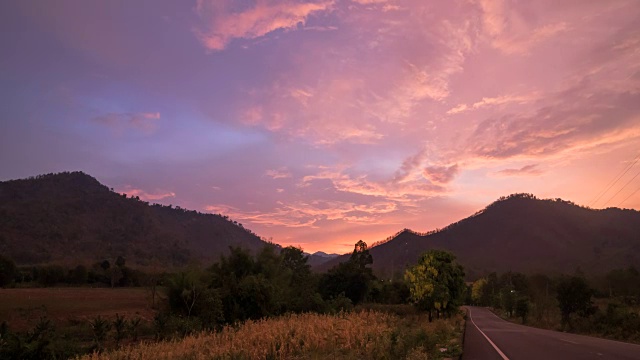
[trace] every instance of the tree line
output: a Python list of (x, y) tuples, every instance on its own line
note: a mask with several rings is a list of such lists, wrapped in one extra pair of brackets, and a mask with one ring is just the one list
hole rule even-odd
[(503, 274), (492, 273), (475, 281), (471, 287), (470, 303), (474, 305), (492, 307), (509, 318), (518, 318), (522, 323), (551, 329), (589, 334), (627, 341), (640, 341), (640, 316), (637, 309), (640, 304), (640, 274), (635, 267), (612, 270), (602, 276), (587, 278), (579, 268), (574, 275), (561, 275), (551, 276), (544, 274), (534, 274), (528, 275), (511, 271)]

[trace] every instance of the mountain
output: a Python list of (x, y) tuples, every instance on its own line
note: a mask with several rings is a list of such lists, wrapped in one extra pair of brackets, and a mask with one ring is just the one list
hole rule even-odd
[(0, 182), (0, 253), (11, 258), (19, 265), (49, 263), (74, 265), (99, 261), (124, 256), (128, 265), (169, 267), (183, 265), (194, 259), (209, 262), (218, 260), (221, 254), (225, 254), (230, 246), (240, 246), (254, 251), (261, 248), (267, 244), (249, 230), (222, 215), (204, 214), (171, 206), (151, 205), (144, 201), (114, 192), (90, 176), (81, 172), (66, 172), (57, 174), (42, 175), (28, 179)]
[[(498, 200), (472, 216), (439, 230), (422, 234), (406, 229), (398, 233), (385, 242), (371, 248), (370, 252), (374, 258), (373, 268), (376, 273), (382, 276), (400, 275), (408, 265), (415, 264), (422, 253), (430, 249), (445, 249), (453, 252), (464, 267), (468, 278), (480, 276), (492, 271), (510, 271), (555, 273), (559, 272), (572, 273), (578, 268), (587, 273), (597, 273), (632, 265), (640, 268), (640, 211), (612, 208), (597, 210), (578, 206), (570, 202), (559, 199), (549, 200), (540, 200), (529, 194), (515, 194)], [(347, 254), (315, 267), (320, 271), (326, 270), (338, 263), (349, 259)]]
[(331, 260), (339, 256), (339, 254), (328, 254), (324, 252), (320, 251), (319, 251), (312, 254), (305, 253), (308, 257), (308, 264), (312, 266), (313, 267), (318, 266)]
[(311, 255), (326, 258), (334, 258), (340, 255), (338, 254), (333, 254), (335, 253), (330, 254), (320, 251), (318, 251), (314, 253)]

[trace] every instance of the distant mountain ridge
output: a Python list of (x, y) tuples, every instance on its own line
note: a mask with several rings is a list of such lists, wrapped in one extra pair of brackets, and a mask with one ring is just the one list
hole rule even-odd
[(239, 246), (254, 251), (268, 244), (238, 223), (222, 215), (206, 214), (174, 207), (147, 203), (136, 198), (113, 192), (94, 178), (82, 172), (63, 172), (65, 173), (41, 175), (27, 179), (0, 182), (0, 253), (10, 257), (19, 264), (59, 263), (72, 265), (92, 262), (124, 256), (128, 265), (168, 267), (181, 266), (194, 259), (206, 262), (217, 261), (221, 255), (227, 253), (229, 246)]
[(330, 254), (320, 251), (318, 251), (312, 254), (306, 253), (305, 253), (308, 257), (308, 264), (312, 266), (313, 267), (318, 266), (331, 260), (339, 256), (339, 254)]
[[(578, 268), (586, 272), (600, 272), (631, 265), (640, 267), (640, 211), (613, 208), (598, 210), (581, 207), (571, 202), (558, 199), (541, 200), (530, 194), (515, 194), (500, 199), (469, 217), (441, 229), (426, 233), (419, 233), (405, 229), (370, 248), (374, 261), (373, 267), (375, 272), (386, 277), (401, 274), (408, 265), (414, 264), (422, 253), (430, 249), (445, 249), (453, 252), (465, 268), (469, 279), (492, 271), (553, 272), (573, 272)], [(323, 271), (348, 258), (345, 254), (315, 268)]]
[(321, 251), (318, 251), (309, 255), (316, 256), (326, 258), (334, 258), (340, 255), (338, 254), (329, 254)]

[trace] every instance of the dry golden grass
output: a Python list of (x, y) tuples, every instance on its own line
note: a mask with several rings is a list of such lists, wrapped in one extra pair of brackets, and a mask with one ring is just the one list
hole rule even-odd
[(413, 317), (410, 322), (395, 315), (364, 311), (334, 315), (304, 314), (257, 321), (249, 321), (237, 327), (227, 327), (216, 333), (204, 333), (174, 341), (155, 343), (146, 343), (102, 354), (94, 354), (83, 357), (82, 360), (151, 359), (325, 359), (392, 359), (403, 358), (410, 353), (412, 357), (423, 354), (425, 359), (429, 352), (438, 347), (446, 346), (457, 347), (450, 341), (461, 331), (459, 319), (429, 323), (422, 317)]

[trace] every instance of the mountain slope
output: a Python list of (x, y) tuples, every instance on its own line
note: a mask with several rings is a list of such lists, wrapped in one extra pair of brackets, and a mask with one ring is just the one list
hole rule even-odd
[[(493, 271), (554, 272), (573, 272), (579, 267), (586, 272), (599, 272), (630, 265), (640, 266), (640, 211), (615, 209), (596, 210), (580, 207), (572, 203), (560, 200), (540, 200), (528, 194), (516, 194), (499, 200), (476, 214), (436, 232), (421, 234), (405, 229), (390, 240), (370, 249), (374, 262), (373, 267), (375, 272), (385, 276), (400, 275), (408, 265), (414, 264), (422, 253), (430, 249), (444, 249), (452, 251), (465, 268), (469, 278)], [(317, 270), (325, 270), (341, 261), (345, 261), (348, 257), (342, 256), (318, 267)]]
[(267, 244), (257, 236), (236, 223), (220, 215), (204, 214), (168, 206), (154, 205), (113, 192), (92, 177), (81, 172), (43, 175), (28, 179), (0, 182), (0, 253), (10, 257), (19, 264), (57, 263), (70, 264), (87, 263), (124, 256), (130, 265), (167, 267), (183, 265), (194, 258), (207, 262), (216, 260), (232, 246), (241, 246), (255, 251)]

